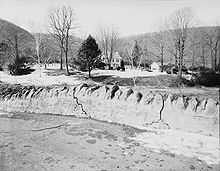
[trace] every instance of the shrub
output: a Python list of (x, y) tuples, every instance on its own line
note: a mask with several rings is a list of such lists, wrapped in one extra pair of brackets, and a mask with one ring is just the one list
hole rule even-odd
[(173, 64), (166, 64), (168, 65), (163, 65), (163, 70), (167, 72), (169, 74), (173, 73), (172, 72), (172, 68), (175, 68), (175, 65)]
[(148, 63), (141, 63), (140, 66), (146, 68), (150, 68), (150, 64)]
[(217, 73), (213, 71), (202, 71), (204, 72), (200, 72), (196, 74), (194, 74), (192, 81), (193, 82), (197, 85), (200, 85), (212, 87), (218, 86), (216, 87), (220, 86), (220, 73)]
[(189, 70), (195, 72), (203, 72), (212, 71), (212, 69), (201, 66), (193, 66), (189, 67)]
[(97, 65), (96, 67), (99, 69), (105, 69), (106, 64), (105, 63), (100, 61)]
[(98, 66), (96, 65), (99, 64), (101, 62), (101, 58), (100, 53), (101, 55), (101, 51), (98, 46), (95, 39), (90, 35), (89, 35), (87, 39), (83, 41), (83, 42), (81, 46), (78, 51), (77, 59), (78, 65), (84, 65), (79, 67), (82, 67), (89, 71), (89, 78), (91, 78), (91, 71)]
[(31, 73), (34, 70), (30, 69), (30, 66), (29, 68), (28, 63), (25, 57), (18, 57), (20, 58), (16, 58), (13, 62), (8, 65), (8, 69), (11, 75), (22, 75)]
[[(173, 64), (167, 64), (169, 65), (164, 65), (163, 68), (163, 70), (167, 72), (169, 74), (174, 73), (172, 74), (177, 74), (178, 72), (178, 66), (177, 66)], [(182, 66), (182, 71), (183, 73), (187, 73), (188, 71), (186, 67), (184, 66)]]
[(121, 70), (124, 71), (125, 71), (125, 65), (123, 60), (121, 60), (120, 67)]

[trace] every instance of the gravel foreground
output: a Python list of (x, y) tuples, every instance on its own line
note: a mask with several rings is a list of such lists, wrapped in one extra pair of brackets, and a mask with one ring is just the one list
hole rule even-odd
[(85, 119), (80, 119), (72, 117), (41, 114), (28, 114), (20, 113), (12, 114), (1, 112), (0, 117), (0, 171), (56, 171), (114, 171), (118, 170), (123, 171), (131, 170), (132, 171), (159, 170), (163, 171), (168, 170), (186, 171), (193, 170), (220, 170), (220, 165), (208, 165), (204, 162), (195, 158), (188, 158), (181, 155), (176, 155), (166, 151), (162, 151), (157, 153), (148, 148), (142, 146), (132, 138), (142, 132), (142, 131), (129, 127), (91, 120)]

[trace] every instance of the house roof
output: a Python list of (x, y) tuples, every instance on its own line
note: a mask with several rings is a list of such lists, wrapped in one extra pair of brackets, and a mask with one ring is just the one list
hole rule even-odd
[(150, 65), (156, 65), (160, 66), (160, 63), (158, 62), (154, 62)]
[(122, 58), (121, 56), (120, 56), (118, 52), (115, 52), (113, 56), (113, 58), (123, 59)]

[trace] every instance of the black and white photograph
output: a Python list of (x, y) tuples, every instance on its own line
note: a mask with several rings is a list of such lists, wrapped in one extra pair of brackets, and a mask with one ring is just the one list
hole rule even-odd
[(0, 171), (220, 171), (220, 32), (220, 0), (0, 0)]

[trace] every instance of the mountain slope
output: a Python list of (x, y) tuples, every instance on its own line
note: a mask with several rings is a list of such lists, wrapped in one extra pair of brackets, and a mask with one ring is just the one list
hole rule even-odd
[[(34, 38), (31, 33), (30, 33), (24, 29), (8, 21), (1, 19), (0, 20), (0, 42), (5, 41), (7, 41), (9, 39), (13, 39), (13, 38), (16, 34), (18, 37), (18, 44), (19, 42), (22, 46), (29, 47), (34, 47), (34, 42), (35, 42)], [(18, 45), (19, 47), (19, 44)]]
[[(158, 45), (162, 37), (164, 40), (164, 63), (174, 63), (175, 60), (173, 54), (172, 54), (174, 50), (173, 37), (172, 33), (168, 31), (163, 32), (159, 33), (153, 32), (155, 33), (148, 33), (132, 36), (125, 37), (121, 38), (117, 49), (120, 53), (126, 59), (126, 50), (131, 51), (134, 45), (135, 40), (137, 40), (139, 45), (142, 49), (144, 54), (144, 59), (148, 61), (155, 61), (160, 62), (160, 49)], [(189, 28), (187, 38), (185, 49), (184, 64), (188, 66), (191, 66), (194, 60), (194, 65), (201, 66), (205, 62), (206, 66), (210, 67), (211, 63), (211, 55), (209, 44), (209, 39), (212, 39), (213, 42), (215, 41), (219, 27), (195, 27), (193, 28)], [(204, 58), (201, 57), (204, 55)]]
[[(35, 40), (32, 34), (27, 31), (24, 29), (12, 23), (2, 19), (0, 19), (0, 43), (6, 45), (7, 47), (6, 53), (2, 54), (1, 52), (1, 59), (0, 61), (1, 65), (7, 64), (9, 62), (13, 60), (16, 55), (16, 48), (18, 51), (19, 56), (24, 56), (28, 57), (29, 56), (33, 56), (35, 53)], [(16, 47), (17, 45), (17, 49)]]

